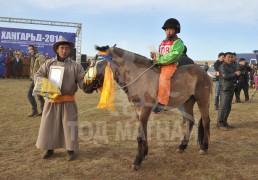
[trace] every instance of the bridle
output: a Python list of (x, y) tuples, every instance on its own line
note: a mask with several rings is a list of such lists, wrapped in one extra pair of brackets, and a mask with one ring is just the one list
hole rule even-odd
[[(123, 89), (129, 86), (138, 80), (140, 77), (154, 66), (157, 64), (155, 63), (154, 62), (151, 66), (144, 71), (138, 76), (133, 80), (127, 84), (119, 87), (120, 88), (116, 88), (116, 90)], [(95, 87), (93, 87), (95, 91), (96, 90), (98, 93), (97, 89), (103, 86), (103, 83), (101, 83), (101, 80), (104, 79), (104, 75), (100, 74), (102, 75), (101, 78), (92, 80), (94, 81), (98, 81)], [(93, 61), (93, 65), (92, 63), (91, 67), (94, 67), (96, 63), (98, 58), (98, 55), (96, 55)], [(104, 59), (98, 61), (99, 62), (108, 60), (106, 61), (109, 61), (111, 63), (112, 63), (112, 59), (108, 59), (104, 58)], [(116, 72), (115, 73), (116, 75)]]
[[(104, 75), (102, 74), (100, 74), (100, 78), (92, 80), (93, 81), (97, 81), (97, 84), (93, 87), (92, 88), (98, 92), (98, 89), (102, 87), (103, 85), (103, 83), (100, 83), (104, 81)], [(97, 62), (101, 62), (106, 60), (107, 59), (103, 59), (98, 61), (97, 60), (99, 56), (100, 55), (96, 55), (93, 60), (91, 65), (90, 65), (88, 69), (95, 66)], [(85, 72), (87, 73), (87, 69)]]
[(97, 84), (92, 88), (98, 92), (98, 89), (103, 86), (103, 83), (101, 83), (102, 78), (104, 82), (104, 75), (101, 74), (102, 77), (98, 79), (92, 80), (94, 81), (98, 81)]

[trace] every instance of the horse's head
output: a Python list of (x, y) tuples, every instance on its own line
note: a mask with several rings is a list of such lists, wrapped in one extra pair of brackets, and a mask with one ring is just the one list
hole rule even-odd
[(102, 46), (104, 47), (95, 46), (96, 50), (100, 51), (99, 52), (95, 57), (91, 63), (91, 64), (87, 70), (86, 73), (85, 77), (86, 79), (86, 83), (85, 92), (88, 93), (93, 93), (95, 89), (96, 90), (102, 87), (103, 85), (105, 70), (106, 65), (108, 60), (111, 60), (107, 53), (109, 49), (109, 46)]

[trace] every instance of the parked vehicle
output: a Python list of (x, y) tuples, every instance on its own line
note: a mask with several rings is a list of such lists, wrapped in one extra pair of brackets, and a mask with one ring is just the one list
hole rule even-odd
[(197, 65), (202, 69), (204, 70), (205, 66), (204, 64), (195, 64)]
[(209, 67), (208, 72), (207, 70), (207, 74), (213, 79), (211, 80), (216, 80), (216, 72), (214, 68), (214, 66), (212, 63)]
[(238, 62), (240, 58), (244, 58), (250, 67), (252, 64), (257, 64), (258, 62), (258, 54), (257, 52), (255, 53), (238, 53), (237, 55), (237, 59), (238, 57), (237, 62)]
[(252, 64), (257, 64), (257, 62), (258, 64), (257, 59), (250, 59), (249, 66), (254, 65)]
[[(209, 66), (209, 70), (208, 68), (207, 74), (213, 79), (211, 80), (216, 80), (216, 72), (214, 68), (214, 64), (212, 64)], [(195, 64), (197, 65), (203, 69), (204, 71), (205, 65), (203, 64)]]

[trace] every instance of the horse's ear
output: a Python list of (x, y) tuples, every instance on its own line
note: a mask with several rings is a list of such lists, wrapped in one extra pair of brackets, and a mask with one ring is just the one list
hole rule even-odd
[(113, 49), (117, 47), (115, 46), (118, 44), (114, 44), (108, 51), (107, 53), (110, 54)]
[(108, 44), (107, 46), (100, 46), (102, 47), (95, 45), (95, 49), (99, 51), (104, 52), (109, 49), (109, 48)]

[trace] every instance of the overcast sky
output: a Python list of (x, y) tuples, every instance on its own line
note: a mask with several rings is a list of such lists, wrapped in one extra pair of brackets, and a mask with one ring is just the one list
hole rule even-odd
[[(149, 51), (148, 46), (153, 45), (158, 48), (159, 44), (165, 37), (165, 33), (161, 28), (166, 19), (171, 18), (177, 18), (181, 24), (181, 33), (177, 35), (183, 40), (188, 49), (188, 55), (195, 60), (215, 60), (219, 52), (233, 51), (238, 53), (251, 52), (255, 49), (258, 49), (258, 1), (252, 0), (223, 0), (132, 0), (128, 1), (102, 0), (21, 0), (12, 0), (2, 1), (0, 15), (2, 17), (27, 18), (34, 19), (73, 22), (82, 23), (83, 28), (82, 33), (82, 53), (89, 55), (95, 55), (94, 45), (116, 45), (121, 48), (149, 57)], [(71, 32), (77, 31), (73, 28), (54, 27), (7, 23), (0, 22), (0, 27), (9, 27), (31, 29), (47, 30)]]

